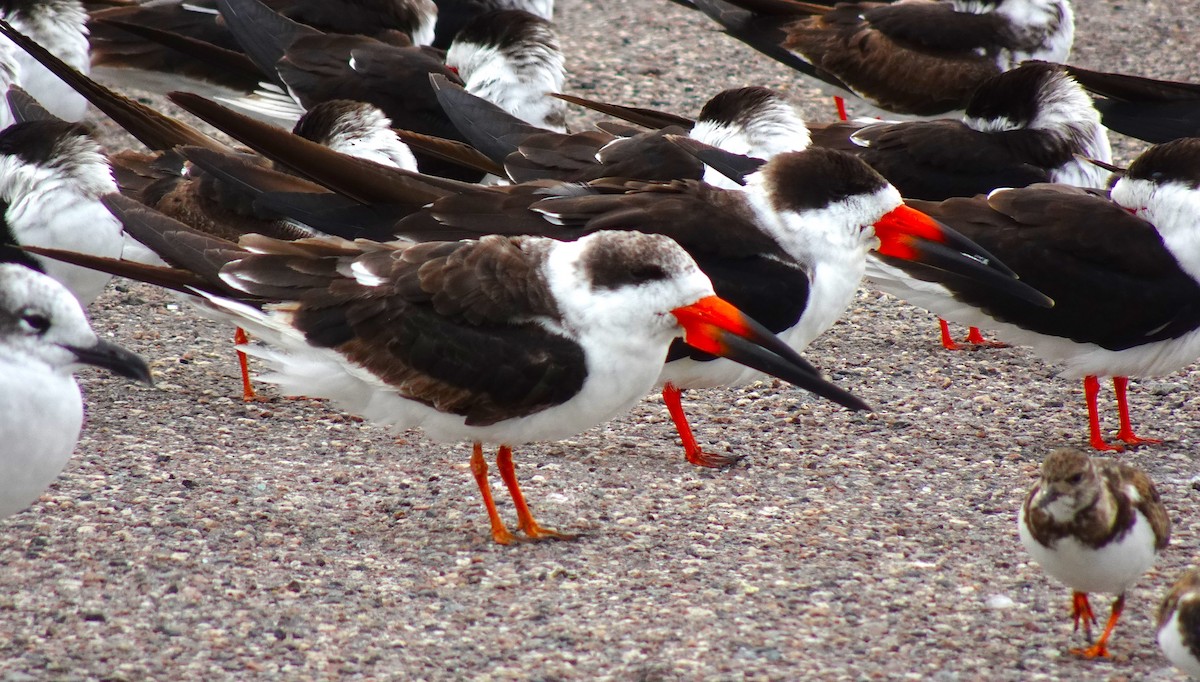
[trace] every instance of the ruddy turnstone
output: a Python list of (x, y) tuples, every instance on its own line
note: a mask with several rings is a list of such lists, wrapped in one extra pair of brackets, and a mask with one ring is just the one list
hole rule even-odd
[(1157, 621), (1157, 640), (1165, 656), (1177, 667), (1193, 677), (1200, 678), (1200, 569), (1194, 567), (1183, 574), (1163, 599), (1159, 609)]
[(1124, 608), (1127, 588), (1152, 566), (1159, 552), (1168, 545), (1171, 521), (1150, 478), (1132, 466), (1106, 459), (1092, 458), (1078, 449), (1064, 448), (1053, 451), (1042, 463), (1040, 480), (1031, 490), (1018, 514), (1018, 531), (1024, 547), (1047, 573), (1074, 589), (1072, 613), (1076, 631), (1082, 622), (1087, 639), (1091, 641), (1091, 626), (1097, 622), (1087, 597), (1090, 592), (1118, 594), (1103, 634), (1089, 647), (1071, 651), (1087, 658), (1109, 657), (1107, 643)]

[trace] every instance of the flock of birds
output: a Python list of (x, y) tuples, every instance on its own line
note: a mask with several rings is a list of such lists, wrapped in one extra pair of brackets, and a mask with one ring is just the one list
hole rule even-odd
[[(570, 538), (537, 523), (518, 485), (511, 448), (531, 441), (562, 439), (611, 418), (660, 386), (690, 463), (719, 468), (736, 458), (703, 451), (692, 435), (681, 402), (683, 390), (742, 384), (768, 373), (854, 411), (870, 406), (827, 380), (799, 354), (844, 313), (864, 276), (887, 293), (973, 328), (968, 342), (988, 345), (978, 327), (1023, 346), (1085, 381), (1091, 448), (1107, 452), (1156, 441), (1134, 434), (1127, 401), (1128, 379), (1176, 372), (1200, 356), (1200, 138), (1200, 86), (1085, 70), (1067, 64), (1075, 27), (1069, 0), (906, 0), (828, 5), (794, 0), (673, 0), (711, 16), (729, 34), (887, 118), (811, 124), (782, 95), (758, 86), (723, 91), (696, 118), (569, 96), (548, 0), (230, 0), (139, 3), (111, 0), (89, 10), (78, 0), (0, 2), (0, 74), (9, 90), (0, 140), (0, 438), (4, 443), (0, 517), (32, 504), (66, 464), (81, 428), (83, 404), (71, 370), (88, 363), (149, 384), (150, 370), (137, 355), (96, 338), (82, 312), (115, 274), (171, 289), (261, 341), (237, 346), (273, 368), (267, 380), (288, 394), (330, 398), (349, 413), (473, 445), (471, 464), (497, 543), (517, 541), (494, 504), (483, 445), (497, 445), (496, 467), (513, 501), (523, 539)], [(1104, 634), (1079, 654), (1104, 657), (1127, 590), (1168, 543), (1170, 519), (1149, 477), (1131, 466), (1068, 448), (1051, 452), (1019, 515), (1019, 537), (1039, 565), (1072, 588), (1075, 627), (1097, 624), (1087, 593), (1117, 594)], [(206, 80), (220, 97), (172, 91), (171, 100), (246, 147), (235, 147), (91, 80), (91, 65), (131, 79), (165, 73)], [(1200, 572), (1191, 571), (1165, 597), (1158, 640), (1171, 662), (1200, 677)], [(147, 146), (106, 153), (79, 123), (89, 102)], [(1123, 170), (1112, 165), (1107, 127), (1156, 143)], [(1120, 420), (1114, 443), (1105, 438), (1096, 403), (1100, 377), (1113, 377)], [(565, 128), (568, 101), (618, 118), (574, 134)]]

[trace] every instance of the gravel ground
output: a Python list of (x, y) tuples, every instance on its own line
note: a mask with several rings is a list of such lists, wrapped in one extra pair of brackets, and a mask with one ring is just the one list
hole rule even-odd
[[(1174, 539), (1158, 566), (1134, 586), (1108, 661), (1082, 661), (1070, 655), (1069, 592), (1031, 563), (1016, 539), (1014, 516), (1043, 456), (1054, 446), (1085, 444), (1082, 389), (1022, 349), (953, 353), (939, 351), (934, 317), (864, 287), (843, 320), (808, 350), (809, 360), (878, 409), (855, 416), (775, 382), (688, 395), (687, 404), (700, 439), (710, 449), (748, 455), (738, 466), (717, 472), (687, 466), (662, 402), (651, 396), (629, 414), (568, 441), (526, 446), (516, 452), (522, 481), (541, 522), (581, 536), (580, 540), (502, 547), (493, 545), (468, 467), (468, 446), (430, 443), (417, 432), (391, 433), (308, 399), (242, 403), (227, 328), (208, 322), (160, 291), (121, 281), (91, 309), (98, 331), (150, 358), (159, 384), (153, 390), (84, 371), (89, 419), (75, 458), (56, 484), (32, 509), (0, 522), (0, 680), (285, 679), (936, 679), (941, 680), (1172, 679), (1177, 676), (1154, 644), (1153, 613), (1168, 584), (1192, 561), (1198, 529), (1195, 447), (1200, 435), (1196, 369), (1134, 384), (1134, 423), (1166, 443), (1123, 456), (1152, 475), (1173, 515)], [(784, 89), (817, 121), (832, 116), (832, 106), (793, 76), (665, 0), (562, 0), (558, 16), (568, 50), (572, 93), (691, 113), (721, 88), (753, 83)], [(1075, 63), (1193, 81), (1200, 2), (1080, 2)], [(1124, 162), (1143, 147), (1126, 139), (1116, 146)], [(1106, 401), (1105, 419), (1115, 429), (1115, 409)]]

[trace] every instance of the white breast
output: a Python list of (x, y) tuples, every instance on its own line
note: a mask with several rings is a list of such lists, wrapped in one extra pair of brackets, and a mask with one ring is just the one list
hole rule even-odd
[(1156, 556), (1154, 532), (1149, 522), (1141, 512), (1135, 512), (1135, 526), (1121, 538), (1097, 549), (1086, 546), (1073, 537), (1067, 537), (1057, 540), (1052, 548), (1044, 546), (1033, 537), (1025, 522), (1025, 508), (1023, 504), (1018, 516), (1019, 535), (1027, 551), (1047, 573), (1078, 592), (1118, 594), (1123, 592), (1154, 564)]
[(37, 365), (33, 367), (0, 357), (0, 444), (0, 472), (0, 518), (16, 513), (33, 503), (62, 471), (74, 449), (82, 423), (82, 406), (80, 392), (73, 378)]

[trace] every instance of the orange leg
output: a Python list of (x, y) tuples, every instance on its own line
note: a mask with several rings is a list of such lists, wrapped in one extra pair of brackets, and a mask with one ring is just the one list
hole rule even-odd
[(741, 457), (737, 456), (704, 453), (696, 442), (681, 403), (681, 391), (669, 382), (664, 385), (662, 394), (664, 402), (675, 424), (683, 444), (687, 461), (694, 465), (713, 468), (719, 468), (733, 464)]
[(1130, 445), (1153, 444), (1158, 444), (1163, 441), (1157, 439), (1143, 438), (1136, 435), (1133, 431), (1130, 418), (1127, 399), (1128, 377), (1113, 377), (1113, 383), (1117, 401), (1120, 423), (1120, 427), (1116, 438)]
[(1086, 593), (1077, 591), (1073, 593), (1073, 608), (1072, 612), (1074, 623), (1074, 630), (1078, 631), (1081, 621), (1083, 624), (1087, 640), (1091, 642), (1091, 627), (1098, 622), (1091, 607)]
[(1113, 603), (1110, 617), (1102, 634), (1095, 644), (1085, 649), (1075, 649), (1071, 652), (1089, 659), (1098, 657), (1109, 658), (1110, 654), (1107, 649), (1107, 643), (1123, 610), (1125, 598), (1125, 594), (1123, 592)]
[(840, 121), (848, 121), (844, 98), (840, 96), (834, 96), (835, 105), (837, 110), (838, 117)]
[(471, 470), (479, 487), (491, 525), (492, 536), (496, 543), (505, 545), (513, 543), (515, 538), (503, 523), (495, 506), (488, 480), (488, 466), (483, 457), (481, 443), (475, 442), (473, 448), (473, 452), (471, 460)]
[(561, 533), (541, 527), (534, 518), (526, 502), (518, 484), (512, 458), (512, 449), (507, 446), (501, 446), (497, 455), (496, 464), (502, 478), (512, 497), (517, 514), (519, 529), (532, 539), (542, 539), (546, 538), (561, 539), (572, 539), (576, 536)]
[(1090, 446), (1099, 451), (1107, 451), (1120, 452), (1124, 450), (1124, 446), (1116, 444), (1110, 444), (1105, 441), (1100, 428), (1097, 401), (1099, 390), (1099, 383), (1096, 376), (1087, 376), (1084, 380), (1085, 399), (1087, 404), (1090, 435)]
[[(259, 398), (252, 386), (249, 375), (247, 355), (238, 349), (237, 354), (242, 377), (243, 389), (243, 399), (247, 402), (255, 401)], [(238, 327), (235, 332), (234, 339), (235, 344), (242, 345), (250, 343), (248, 337), (242, 328)]]

